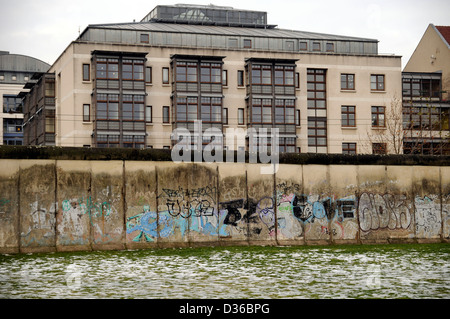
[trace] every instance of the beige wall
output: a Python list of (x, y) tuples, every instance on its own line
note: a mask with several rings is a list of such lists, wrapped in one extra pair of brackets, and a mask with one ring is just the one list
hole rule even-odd
[(450, 84), (450, 49), (443, 40), (438, 32), (432, 24), (430, 24), (424, 34), (413, 54), (404, 69), (405, 72), (435, 72), (442, 71), (442, 82), (443, 90), (448, 92), (443, 95), (443, 100), (449, 100)]
[[(297, 127), (298, 142), (297, 147), (301, 147), (303, 153), (308, 152), (307, 137), (307, 68), (328, 68), (327, 82), (328, 124), (328, 153), (342, 153), (342, 142), (354, 142), (358, 144), (357, 153), (372, 153), (372, 147), (366, 136), (372, 132), (371, 123), (371, 106), (389, 106), (393, 97), (401, 97), (401, 58), (396, 56), (358, 56), (327, 54), (301, 54), (256, 52), (223, 50), (158, 47), (151, 47), (140, 45), (104, 44), (80, 42), (73, 42), (60, 57), (50, 70), (56, 74), (57, 104), (57, 117), (62, 120), (57, 122), (56, 145), (61, 146), (76, 146), (91, 145), (92, 123), (82, 123), (82, 104), (91, 104), (92, 82), (82, 82), (82, 63), (91, 63), (91, 51), (96, 50), (131, 52), (148, 52), (146, 66), (152, 67), (153, 84), (147, 86), (147, 105), (153, 106), (153, 124), (147, 124), (148, 139), (147, 145), (159, 148), (171, 145), (170, 136), (172, 129), (171, 124), (162, 124), (162, 107), (171, 105), (170, 95), (172, 90), (171, 86), (162, 84), (162, 67), (170, 67), (170, 57), (174, 54), (183, 54), (224, 56), (224, 69), (228, 71), (228, 86), (224, 88), (224, 107), (228, 108), (229, 125), (224, 127), (237, 128), (237, 120), (238, 108), (245, 108), (246, 89), (237, 87), (237, 72), (244, 69), (245, 59), (251, 57), (297, 59), (297, 70), (300, 74), (300, 88), (297, 92), (297, 107), (301, 112), (301, 127)], [(341, 105), (356, 105), (357, 129), (341, 129)], [(354, 73), (356, 77), (356, 89), (353, 93), (340, 91), (340, 73)], [(372, 93), (370, 89), (370, 74), (386, 74), (386, 92)], [(93, 111), (91, 106), (91, 120), (93, 117)], [(241, 126), (244, 130), (247, 126)], [(91, 70), (91, 80), (93, 75)]]

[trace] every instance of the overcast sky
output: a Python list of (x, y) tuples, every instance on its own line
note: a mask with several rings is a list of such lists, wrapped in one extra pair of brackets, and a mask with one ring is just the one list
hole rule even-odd
[(450, 1), (446, 0), (311, 0), (177, 0), (172, 1), (152, 0), (0, 0), (0, 50), (32, 56), (52, 64), (69, 44), (90, 24), (114, 23), (139, 21), (158, 4), (169, 4), (184, 3), (229, 6), (240, 9), (267, 11), (269, 24), (276, 24), (279, 28), (379, 39), (379, 53), (388, 53), (403, 56), (403, 66), (405, 66), (429, 24), (442, 25), (450, 25)]

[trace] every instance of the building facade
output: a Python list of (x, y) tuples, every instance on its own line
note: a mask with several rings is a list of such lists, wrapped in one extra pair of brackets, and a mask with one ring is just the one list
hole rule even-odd
[[(395, 97), (401, 97), (401, 57), (378, 54), (378, 40), (280, 29), (267, 23), (267, 13), (212, 6), (175, 5), (157, 7), (140, 22), (117, 24), (90, 25), (83, 31), (78, 39), (70, 44), (49, 70), (55, 80), (55, 121), (54, 146), (159, 148), (172, 148), (178, 141), (172, 139), (174, 130), (180, 128), (188, 130), (195, 140), (195, 124), (201, 120), (203, 132), (211, 128), (223, 131), (223, 139), (218, 142), (228, 149), (243, 147), (225, 139), (227, 129), (279, 129), (278, 145), (281, 152), (362, 154), (375, 152), (390, 152), (388, 140), (382, 148), (370, 138), (372, 134), (383, 135), (386, 130), (386, 116)], [(211, 143), (211, 138), (203, 134), (202, 141), (203, 147)]]
[(450, 91), (450, 26), (436, 26), (430, 24), (406, 66), (403, 73), (403, 106), (404, 154), (450, 155), (450, 131), (449, 127), (450, 107), (449, 95)]
[(0, 103), (2, 103), (0, 109), (0, 145), (23, 145), (24, 141), (22, 128), (23, 124), (23, 106), (20, 94), (25, 84), (30, 81), (33, 76), (36, 72), (46, 72), (50, 67), (50, 65), (32, 57), (22, 55), (12, 54), (6, 51), (0, 51)]

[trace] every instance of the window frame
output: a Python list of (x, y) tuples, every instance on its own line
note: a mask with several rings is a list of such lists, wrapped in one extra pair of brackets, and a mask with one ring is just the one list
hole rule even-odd
[[(384, 92), (386, 88), (386, 78), (384, 74), (371, 74), (370, 83), (370, 87), (372, 92)], [(375, 88), (372, 87), (375, 86)], [(374, 80), (375, 78), (375, 82)]]
[(162, 111), (162, 116), (163, 124), (170, 124), (170, 107), (168, 106), (163, 106)]
[(83, 63), (82, 66), (82, 81), (85, 82), (90, 82), (91, 80), (90, 64)]
[[(312, 118), (308, 118), (308, 147), (326, 147), (328, 146), (327, 135), (327, 120), (326, 118), (314, 117), (310, 117)], [(324, 139), (325, 143), (319, 143), (319, 139)], [(319, 126), (318, 123), (322, 123), (323, 125), (324, 126)], [(324, 131), (324, 134), (318, 134), (322, 131)], [(314, 143), (310, 143), (312, 139), (313, 141), (314, 139)], [(314, 123), (313, 127), (309, 124)]]
[[(352, 105), (342, 105), (341, 108), (341, 126), (345, 128), (355, 128), (356, 126), (356, 106)], [(353, 121), (353, 125), (352, 123), (351, 121)], [(354, 116), (353, 117), (353, 118), (350, 117)]]
[(162, 83), (163, 85), (167, 85), (170, 84), (170, 75), (169, 68), (167, 67), (163, 67), (162, 70)]
[(238, 125), (245, 125), (245, 112), (244, 108), (238, 108)]
[[(371, 116), (372, 114), (371, 120), (372, 124), (372, 128), (385, 128), (386, 126), (386, 107), (384, 106), (372, 106), (371, 109)], [(380, 125), (381, 117), (382, 114), (382, 125)], [(382, 108), (382, 112), (380, 111)]]
[(353, 142), (343, 142), (342, 145), (342, 154), (349, 155), (356, 155), (357, 153), (357, 143)]
[[(348, 91), (354, 91), (356, 90), (355, 79), (355, 74), (349, 73), (342, 73), (341, 76), (341, 90)], [(353, 77), (353, 80), (351, 81), (350, 82), (349, 77)], [(353, 87), (350, 87), (349, 83), (352, 83)], [(343, 77), (345, 77), (345, 81), (344, 79)], [(345, 84), (345, 86), (342, 85)]]
[(91, 122), (90, 109), (91, 105), (89, 104), (83, 104), (83, 121), (84, 123)]

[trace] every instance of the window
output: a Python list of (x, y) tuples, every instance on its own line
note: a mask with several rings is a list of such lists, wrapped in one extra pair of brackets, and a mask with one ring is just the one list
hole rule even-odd
[(294, 77), (295, 76), (294, 67), (288, 66), (275, 66), (275, 85), (292, 86), (296, 85), (295, 84)]
[(300, 51), (307, 51), (308, 49), (308, 43), (304, 41), (300, 41), (299, 46)]
[(226, 87), (227, 85), (228, 87), (228, 77), (227, 70), (223, 70), (222, 73), (222, 85)]
[(193, 122), (198, 119), (198, 98), (196, 97), (179, 97), (181, 98), (177, 98), (176, 113), (176, 122)]
[(169, 84), (169, 68), (164, 67), (163, 69), (162, 67), (162, 80), (163, 84)]
[(22, 104), (22, 100), (14, 95), (3, 95), (3, 112), (6, 113), (21, 113), (23, 110)]
[(239, 108), (238, 111), (238, 125), (244, 125), (244, 110), (243, 108)]
[(387, 147), (386, 143), (373, 143), (372, 146), (372, 150), (373, 154), (376, 154), (383, 155), (387, 154)]
[(118, 148), (119, 146), (119, 142), (120, 136), (118, 135), (112, 135), (101, 134), (97, 135), (97, 147), (102, 148)]
[(321, 51), (321, 43), (319, 42), (313, 42), (313, 51)]
[(149, 35), (147, 34), (140, 34), (140, 43), (149, 43)]
[(326, 147), (327, 145), (327, 127), (326, 118), (309, 118), (308, 121), (308, 146), (313, 147)]
[(97, 79), (118, 79), (119, 77), (119, 60), (114, 58), (98, 58), (97, 61), (97, 70), (96, 75)]
[(223, 116), (222, 114), (223, 120), (223, 124), (228, 125), (228, 108), (223, 108)]
[(253, 65), (252, 68), (252, 84), (257, 85), (272, 85), (272, 69), (270, 65)]
[(45, 113), (45, 132), (48, 133), (55, 133), (55, 110), (46, 110)]
[(90, 122), (90, 104), (84, 104), (83, 107), (83, 122)]
[(356, 127), (355, 112), (356, 107), (354, 106), (341, 106), (341, 118), (342, 122), (341, 123), (342, 127)]
[(123, 138), (123, 147), (126, 148), (131, 148), (144, 149), (145, 147), (145, 138), (144, 136), (128, 135), (124, 135)]
[(300, 114), (301, 116), (300, 110), (296, 110), (296, 114), (295, 118), (296, 126), (301, 126), (301, 119)]
[(244, 39), (244, 48), (250, 49), (251, 47), (252, 49), (252, 40), (248, 39)]
[(151, 84), (152, 82), (152, 67), (146, 67), (145, 70), (145, 81), (147, 84)]
[(163, 106), (163, 123), (170, 123), (170, 110), (169, 106)]
[(297, 73), (295, 73), (295, 85), (296, 89), (299, 89), (300, 87), (300, 75), (297, 71)]
[(356, 154), (356, 148), (357, 144), (355, 143), (342, 143), (342, 154), (352, 155)]
[(83, 75), (83, 81), (90, 81), (90, 64), (83, 64), (83, 71), (82, 69)]
[(253, 99), (252, 102), (252, 120), (251, 118), (252, 123), (263, 124), (261, 123), (268, 124), (272, 124), (272, 99)]
[(222, 65), (219, 63), (201, 63), (201, 83), (210, 83), (215, 84), (222, 83), (222, 77), (221, 79), (222, 71)]
[(55, 80), (53, 79), (46, 79), (45, 84), (45, 97), (55, 97)]
[(294, 137), (287, 137), (283, 138), (279, 138), (279, 152), (294, 153), (295, 153), (296, 149), (296, 138)]
[(237, 79), (238, 87), (243, 87), (244, 85), (244, 71), (242, 70), (238, 70), (238, 75)]
[(329, 52), (334, 52), (334, 43), (326, 43), (326, 51)]
[(385, 127), (385, 107), (383, 106), (373, 106), (372, 109), (372, 127)]
[(326, 109), (326, 70), (320, 69), (308, 69), (307, 74), (307, 99), (308, 97), (307, 103), (308, 109)]
[(123, 60), (122, 71), (122, 77), (125, 81), (126, 80), (144, 81), (144, 62), (141, 60), (133, 60), (125, 59)]
[(102, 120), (119, 121), (119, 95), (115, 94), (97, 94), (97, 111), (96, 120)]
[(355, 75), (353, 74), (341, 74), (341, 90), (355, 90)]
[(371, 75), (371, 90), (374, 91), (384, 91), (385, 89), (385, 75)]
[(198, 82), (198, 78), (197, 63), (193, 62), (177, 62), (176, 69), (176, 81), (179, 82), (183, 82), (196, 83)]
[(152, 106), (146, 106), (146, 112), (145, 116), (147, 124), (148, 123), (152, 123)]
[(144, 101), (145, 97), (141, 95), (123, 95), (123, 100), (122, 117), (124, 121), (145, 121)]
[(206, 97), (202, 97), (201, 100), (201, 120), (206, 123), (222, 123), (222, 98)]
[(277, 99), (275, 101), (275, 124), (295, 124), (295, 100), (291, 100)]

